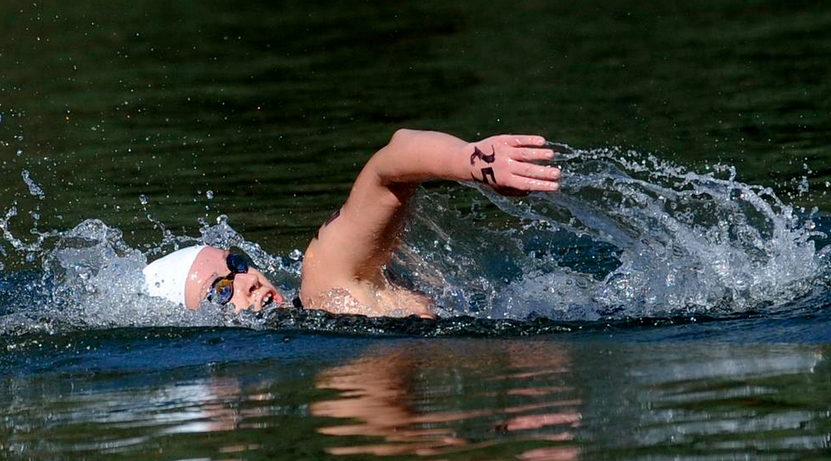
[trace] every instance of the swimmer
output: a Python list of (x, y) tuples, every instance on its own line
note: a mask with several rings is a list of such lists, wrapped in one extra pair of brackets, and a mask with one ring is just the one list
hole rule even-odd
[[(555, 153), (543, 137), (528, 135), (501, 135), (470, 143), (444, 133), (402, 129), (395, 132), (388, 144), (372, 156), (358, 176), (345, 203), (324, 222), (307, 247), (304, 258), (299, 299), (305, 308), (324, 310), (340, 314), (357, 314), (369, 316), (402, 316), (415, 315), (427, 318), (435, 317), (432, 300), (423, 295), (391, 283), (383, 273), (397, 245), (406, 215), (406, 209), (420, 183), (437, 179), (479, 182), (504, 195), (523, 195), (533, 192), (555, 192), (560, 188), (560, 168), (540, 164), (553, 161)], [(144, 270), (148, 294), (166, 299), (195, 310), (203, 300), (222, 305), (233, 304), (236, 313), (246, 309), (258, 311), (270, 303), (284, 304), (285, 299), (261, 272), (249, 266), (243, 258), (219, 249), (206, 246), (193, 246), (176, 251), (148, 265)]]

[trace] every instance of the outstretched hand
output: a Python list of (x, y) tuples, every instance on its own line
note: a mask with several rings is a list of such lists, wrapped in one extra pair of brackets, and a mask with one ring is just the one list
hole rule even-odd
[(539, 136), (517, 135), (498, 135), (470, 144), (465, 149), (470, 152), (470, 171), (472, 180), (489, 186), (502, 195), (526, 195), (531, 192), (554, 192), (560, 188), (561, 169), (552, 166), (540, 165), (537, 162), (550, 162), (554, 157), (554, 151), (545, 147), (545, 139)]

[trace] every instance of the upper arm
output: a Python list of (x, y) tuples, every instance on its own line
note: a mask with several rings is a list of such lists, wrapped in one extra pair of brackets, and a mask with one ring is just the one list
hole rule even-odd
[(406, 213), (406, 207), (418, 183), (397, 182), (392, 177), (389, 167), (396, 154), (396, 140), (408, 134), (398, 131), (388, 145), (373, 156), (363, 168), (355, 182), (345, 203), (321, 227), (310, 243), (305, 253), (301, 291), (305, 303), (310, 298), (336, 287), (344, 288), (362, 280), (371, 280), (380, 275), (380, 268), (387, 263), (392, 252)]

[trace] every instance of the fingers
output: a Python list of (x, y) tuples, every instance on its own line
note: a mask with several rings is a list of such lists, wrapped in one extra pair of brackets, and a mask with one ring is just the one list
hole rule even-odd
[(533, 192), (554, 192), (560, 189), (560, 184), (558, 180), (542, 180), (519, 176), (513, 176), (508, 182), (507, 187), (524, 191)]
[(540, 136), (532, 135), (505, 135), (506, 142), (509, 146), (516, 147), (524, 147), (522, 146), (531, 147), (542, 147), (546, 142), (544, 138)]
[(525, 163), (516, 163), (513, 170), (513, 174), (526, 178), (550, 181), (558, 181), (561, 177), (561, 171), (558, 167), (542, 166)]
[(526, 162), (539, 162), (550, 161), (554, 159), (555, 154), (553, 150), (549, 149), (537, 149), (521, 148), (516, 150), (518, 155), (514, 157)]

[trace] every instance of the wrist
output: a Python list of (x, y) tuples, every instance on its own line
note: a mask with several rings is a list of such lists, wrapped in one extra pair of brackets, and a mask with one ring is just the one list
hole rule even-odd
[(453, 179), (460, 181), (470, 181), (474, 168), (473, 162), (471, 161), (472, 157), (477, 148), (474, 143), (465, 142), (459, 146), (458, 146), (456, 155), (454, 157), (454, 165), (456, 169)]

